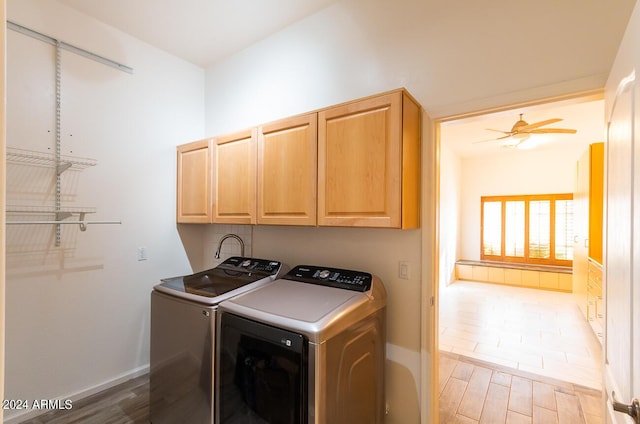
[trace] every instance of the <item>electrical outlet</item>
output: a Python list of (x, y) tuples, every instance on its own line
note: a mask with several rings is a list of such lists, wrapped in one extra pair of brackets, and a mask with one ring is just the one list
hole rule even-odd
[(148, 260), (148, 252), (146, 247), (138, 247), (137, 250), (137, 260), (139, 261), (143, 261)]

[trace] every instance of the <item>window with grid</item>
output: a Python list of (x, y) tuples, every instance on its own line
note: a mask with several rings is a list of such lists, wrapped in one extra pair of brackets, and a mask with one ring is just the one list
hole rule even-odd
[(551, 194), (547, 195), (495, 196), (481, 197), (481, 259), (498, 261), (570, 266), (573, 259), (573, 194)]

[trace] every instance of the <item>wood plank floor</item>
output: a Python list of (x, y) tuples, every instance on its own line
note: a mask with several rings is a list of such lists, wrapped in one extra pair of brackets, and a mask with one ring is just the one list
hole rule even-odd
[[(440, 356), (440, 376), (439, 380), (441, 424), (516, 424), (520, 423), (543, 424), (602, 424), (600, 391), (479, 360), (441, 351)], [(75, 402), (72, 409), (67, 411), (52, 411), (22, 423), (26, 424), (138, 424), (149, 422), (149, 384), (148, 375), (143, 375), (112, 388)]]
[(440, 424), (517, 424), (521, 423), (538, 424), (602, 424), (602, 391), (563, 381), (553, 379), (524, 371), (447, 352), (440, 351), (440, 373), (439, 380), (440, 402)]
[(149, 376), (146, 374), (99, 393), (74, 402), (71, 410), (51, 411), (30, 420), (24, 421), (20, 424), (128, 424), (149, 423)]

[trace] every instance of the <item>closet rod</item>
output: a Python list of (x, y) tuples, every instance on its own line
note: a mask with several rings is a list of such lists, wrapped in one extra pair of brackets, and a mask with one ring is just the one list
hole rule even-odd
[(106, 65), (128, 73), (133, 75), (133, 68), (127, 66), (112, 60), (75, 46), (23, 26), (7, 20), (7, 28), (21, 33), (55, 46), (59, 43), (61, 48)]
[[(5, 224), (8, 225), (31, 225), (35, 224), (50, 225), (55, 225), (58, 229), (60, 224), (70, 225), (79, 225), (79, 229), (83, 232), (87, 230), (87, 226), (96, 224), (100, 225), (111, 224), (121, 224), (121, 221), (85, 221), (82, 220), (78, 221), (6, 221)], [(56, 241), (56, 247), (60, 246), (60, 242)], [(58, 237), (58, 234), (55, 235)]]
[(21, 225), (44, 224), (52, 224), (59, 225), (57, 224), (75, 225), (82, 224), (86, 225), (91, 224), (97, 224), (101, 225), (110, 224), (122, 224), (122, 221), (6, 221), (5, 223), (8, 225)]

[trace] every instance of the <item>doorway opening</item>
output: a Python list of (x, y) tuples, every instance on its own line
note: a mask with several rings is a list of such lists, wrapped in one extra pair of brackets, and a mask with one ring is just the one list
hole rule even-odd
[[(558, 407), (550, 410), (551, 405), (536, 405), (533, 390), (566, 384), (586, 390), (569, 398), (564, 392), (554, 405), (566, 403), (568, 409), (577, 408), (584, 418), (595, 418), (599, 412), (598, 393), (602, 383), (601, 345), (580, 304), (589, 300), (573, 290), (576, 285), (572, 265), (558, 268), (537, 264), (487, 262), (482, 257), (489, 244), (482, 238), (489, 223), (483, 222), (482, 196), (502, 196), (576, 193), (576, 164), (592, 143), (602, 142), (604, 137), (604, 96), (600, 93), (509, 107), (443, 119), (438, 122), (439, 165), (437, 289), (438, 309), (436, 348), (439, 372), (440, 418), (481, 421), (484, 402), (493, 398), (505, 400), (503, 414), (517, 414), (532, 417), (537, 408), (539, 414), (558, 413)], [(573, 262), (573, 252), (582, 241), (572, 221), (562, 237), (555, 233), (551, 238), (568, 239), (560, 242)], [(506, 248), (516, 252), (521, 244), (528, 249), (532, 243), (529, 237), (518, 237), (510, 233)], [(531, 129), (577, 129), (575, 135), (568, 131), (536, 131), (526, 135), (514, 133), (518, 125)], [(505, 375), (512, 375), (509, 386), (499, 387)], [(523, 404), (510, 404), (512, 396), (523, 398)], [(505, 387), (511, 396), (500, 396)], [(523, 219), (532, 219), (528, 211)], [(506, 249), (503, 234), (501, 248)], [(505, 233), (505, 223), (498, 228)], [(549, 240), (537, 244), (546, 246)]]

